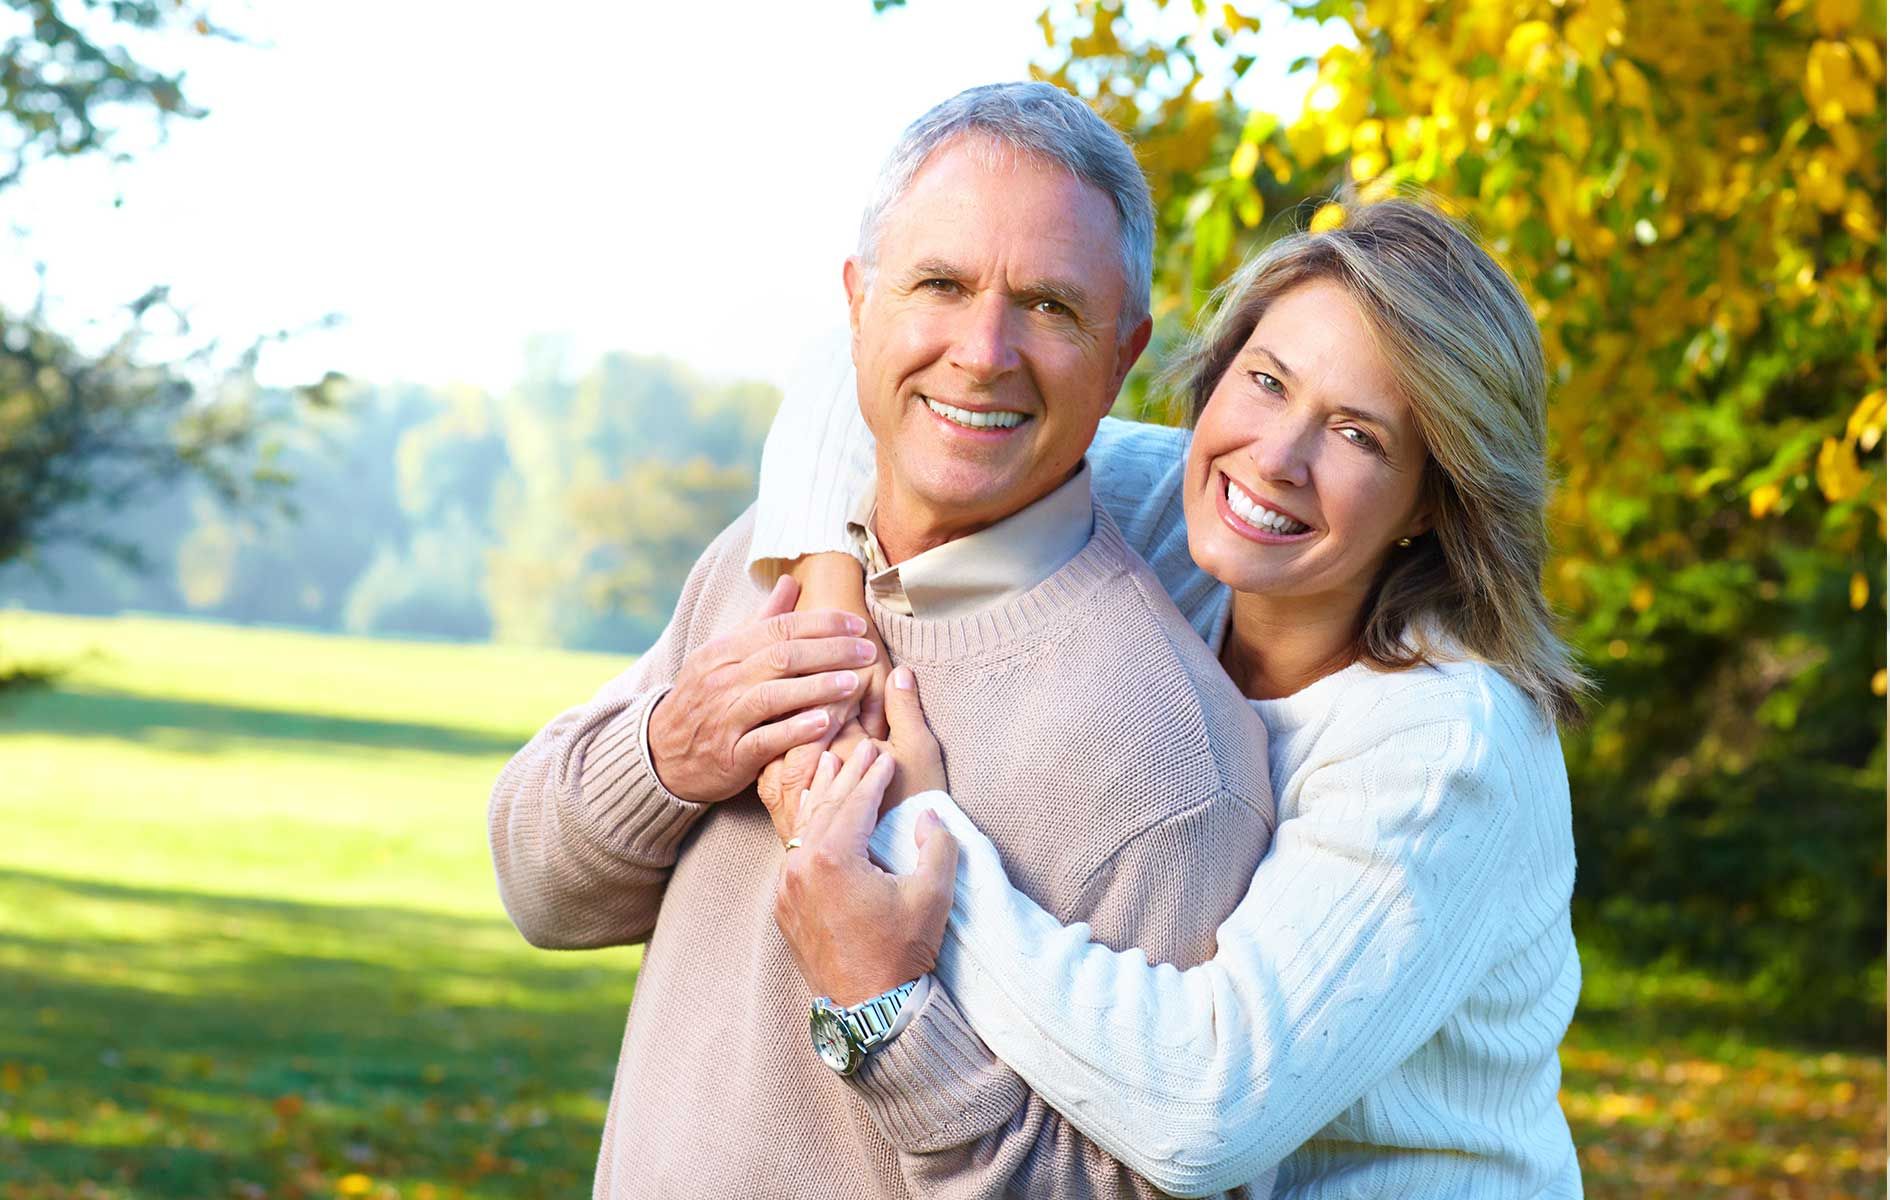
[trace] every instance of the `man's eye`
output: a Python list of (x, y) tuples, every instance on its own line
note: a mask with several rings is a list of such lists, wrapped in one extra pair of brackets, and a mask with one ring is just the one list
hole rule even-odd
[(1033, 304), (1033, 309), (1041, 314), (1061, 318), (1068, 318), (1074, 315), (1071, 309), (1061, 302), (1051, 299), (1040, 299)]
[(949, 294), (958, 290), (958, 284), (953, 280), (941, 278), (930, 278), (922, 281), (919, 285), (919, 289), (944, 294)]
[(1277, 395), (1283, 394), (1284, 390), (1283, 384), (1275, 377), (1263, 371), (1254, 371), (1250, 374), (1258, 384), (1267, 391)]

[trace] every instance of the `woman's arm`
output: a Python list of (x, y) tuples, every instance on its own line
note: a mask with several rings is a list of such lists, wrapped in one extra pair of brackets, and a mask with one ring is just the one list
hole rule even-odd
[(936, 971), (989, 1047), (1098, 1145), (1164, 1190), (1193, 1196), (1258, 1178), (1336, 1117), (1434, 1035), (1493, 962), (1531, 883), (1522, 877), (1532, 804), (1547, 803), (1543, 790), (1566, 786), (1552, 738), (1531, 757), (1526, 739), (1493, 738), (1471, 720), (1411, 712), (1402, 726), (1359, 731), (1356, 752), (1311, 774), (1244, 900), (1218, 930), (1217, 956), (1186, 971), (1092, 943), (1086, 925), (1063, 926), (1010, 884), (994, 847), (942, 792), (918, 798), (889, 814), (872, 837), (873, 853), (897, 872), (911, 868), (914, 822), (925, 809), (937, 811), (961, 847), (953, 909)]
[[(873, 484), (875, 441), (860, 414), (848, 341), (839, 335), (821, 339), (790, 380), (764, 445), (750, 573), (765, 586), (808, 555), (853, 553), (844, 528), (853, 505)], [(1096, 498), (1121, 529), (1128, 544), (1150, 563), (1165, 589), (1204, 640), (1213, 645), (1226, 616), (1226, 589), (1196, 567), (1189, 555), (1180, 488), (1188, 442), (1186, 430), (1105, 418), (1088, 453)], [(822, 606), (838, 606), (837, 598), (823, 593)], [(804, 586), (815, 583), (801, 571), (793, 570)], [(817, 603), (810, 593), (803, 604)]]
[(859, 412), (849, 342), (842, 332), (816, 339), (790, 378), (764, 444), (759, 478), (755, 528), (749, 554), (749, 573), (762, 586), (770, 585), (803, 557), (827, 552), (852, 554), (844, 529), (853, 503), (873, 484), (875, 441)]

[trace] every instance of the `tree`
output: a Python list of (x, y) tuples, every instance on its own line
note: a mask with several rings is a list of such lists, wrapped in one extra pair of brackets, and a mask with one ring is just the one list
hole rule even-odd
[[(218, 365), (209, 346), (186, 362), (158, 365), (142, 361), (141, 321), (168, 301), (159, 286), (128, 306), (127, 329), (104, 354), (88, 355), (44, 322), (42, 306), (26, 313), (0, 314), (0, 566), (60, 541), (73, 541), (136, 562), (137, 547), (111, 533), (106, 517), (139, 497), (162, 491), (180, 479), (194, 479), (231, 504), (278, 490), (287, 478), (274, 466), (266, 435), (301, 399), (326, 404), (335, 379), (290, 395), (264, 393), (251, 379), (260, 341), (231, 364)], [(28, 28), (6, 40), (0, 56), (0, 188), (16, 183), (36, 163), (51, 158), (111, 152), (118, 124), (138, 117), (164, 121), (204, 115), (184, 98), (183, 76), (153, 69), (131, 53), (123, 37), (151, 32), (229, 38), (202, 8), (180, 0), (7, 0)]]
[(1169, 338), (1241, 258), (1284, 227), (1343, 220), (1343, 200), (1421, 188), (1470, 221), (1523, 285), (1541, 325), (1554, 377), (1552, 432), (1562, 485), (1551, 516), (1560, 551), (1545, 582), (1604, 688), (1590, 726), (1567, 737), (1583, 863), (1578, 911), (1589, 939), (1646, 957), (1676, 950), (1745, 975), (1761, 1013), (1790, 1006), (1809, 1027), (1881, 1028), (1884, 739), (1884, 6), (1855, 0), (1317, 0), (1277, 8), (1286, 19), (1340, 19), (1351, 39), (1304, 66), (1316, 73), (1306, 110), (1293, 117), (1241, 111), (1228, 92), (1255, 62), (1258, 4), (1158, 0), (1130, 21), (1120, 0), (1077, 0), (1045, 11), (1046, 77), (1080, 93), (1136, 140), (1159, 204), (1158, 310)]

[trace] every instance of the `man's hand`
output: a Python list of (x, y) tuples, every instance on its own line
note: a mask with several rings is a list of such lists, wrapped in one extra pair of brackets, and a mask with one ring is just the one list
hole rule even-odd
[(701, 646), (686, 657), (675, 684), (650, 713), (649, 740), (653, 764), (664, 787), (681, 799), (704, 804), (726, 800), (754, 781), (763, 766), (798, 744), (826, 741), (833, 724), (824, 706), (858, 694), (862, 670), (878, 656), (877, 646), (862, 637), (868, 623), (857, 615), (828, 610), (792, 612), (799, 585), (783, 576), (751, 623)]
[(860, 691), (828, 706), (828, 737), (795, 747), (763, 768), (756, 788), (783, 841), (793, 834), (800, 795), (812, 785), (820, 753), (832, 743), (843, 760), (861, 737), (885, 738), (888, 732), (884, 696), (892, 666), (868, 614), (864, 597), (864, 571), (850, 555), (829, 552), (810, 555), (795, 561), (787, 572), (802, 586), (800, 609), (829, 608), (856, 614), (869, 621), (866, 636), (879, 647), (878, 658), (861, 672), (865, 680)]
[(928, 811), (915, 831), (921, 860), (912, 875), (896, 876), (881, 870), (867, 858), (868, 838), (876, 822), (882, 797), (894, 774), (892, 757), (865, 740), (843, 764), (832, 752), (823, 752), (813, 788), (804, 804), (800, 846), (786, 852), (775, 904), (776, 920), (809, 988), (841, 1005), (856, 1004), (928, 972), (934, 967), (951, 903), (958, 844)]

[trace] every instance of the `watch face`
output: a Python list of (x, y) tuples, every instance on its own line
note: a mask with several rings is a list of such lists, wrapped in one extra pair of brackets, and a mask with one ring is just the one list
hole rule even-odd
[(813, 1045), (820, 1058), (833, 1070), (842, 1074), (849, 1074), (856, 1065), (856, 1050), (841, 1017), (831, 1009), (817, 1008), (811, 1013), (810, 1028)]

